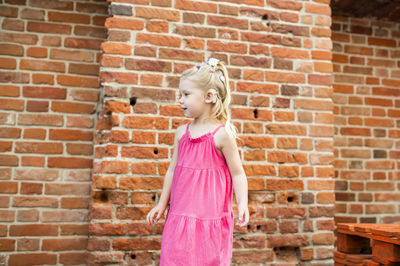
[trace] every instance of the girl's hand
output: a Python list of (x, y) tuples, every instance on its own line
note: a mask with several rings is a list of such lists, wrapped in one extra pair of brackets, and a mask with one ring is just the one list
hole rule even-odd
[(247, 204), (242, 204), (238, 205), (239, 222), (235, 224), (242, 227), (246, 225), (248, 223), (249, 219), (249, 212)]
[[(151, 226), (154, 222), (156, 222), (160, 219), (164, 212), (166, 207), (160, 206), (162, 205), (157, 204), (153, 209), (151, 209), (147, 215), (146, 219)], [(153, 219), (153, 217), (156, 213), (157, 215), (155, 219)]]

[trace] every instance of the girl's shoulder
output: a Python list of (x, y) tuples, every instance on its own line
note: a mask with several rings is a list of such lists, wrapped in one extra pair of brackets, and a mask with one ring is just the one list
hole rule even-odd
[(225, 126), (225, 124), (221, 124), (218, 129), (215, 133), (214, 136), (214, 140), (215, 144), (218, 149), (222, 149), (225, 145), (229, 143), (231, 138), (229, 134), (227, 132)]
[(177, 127), (175, 131), (175, 135), (179, 136), (178, 137), (178, 140), (182, 137), (185, 132), (187, 127), (190, 122), (183, 124)]

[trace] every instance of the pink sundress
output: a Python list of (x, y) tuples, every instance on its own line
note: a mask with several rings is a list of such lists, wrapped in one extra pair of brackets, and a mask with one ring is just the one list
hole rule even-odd
[(191, 138), (188, 123), (185, 132), (179, 141), (178, 150), (178, 157), (174, 172), (171, 188), (170, 203), (163, 230), (161, 243), (160, 266), (221, 266), (230, 265), (232, 254), (234, 219), (232, 206), (233, 188), (231, 175), (224, 156), (219, 153), (215, 145), (214, 136), (218, 129), (225, 125), (220, 125), (213, 131), (196, 138)]

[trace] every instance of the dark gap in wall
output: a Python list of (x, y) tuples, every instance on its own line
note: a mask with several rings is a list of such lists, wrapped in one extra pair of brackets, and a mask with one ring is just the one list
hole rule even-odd
[(131, 97), (130, 100), (130, 105), (133, 106), (135, 105), (137, 101), (137, 97)]
[(258, 116), (258, 110), (256, 109), (253, 110), (254, 116), (256, 119)]

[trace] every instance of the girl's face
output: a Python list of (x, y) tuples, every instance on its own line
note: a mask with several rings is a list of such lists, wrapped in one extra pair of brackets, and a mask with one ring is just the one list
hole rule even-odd
[(201, 89), (197, 88), (195, 83), (188, 79), (181, 79), (179, 89), (179, 102), (184, 112), (185, 116), (194, 118), (199, 116), (204, 112), (206, 108), (205, 97), (205, 93)]

